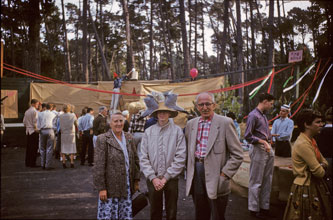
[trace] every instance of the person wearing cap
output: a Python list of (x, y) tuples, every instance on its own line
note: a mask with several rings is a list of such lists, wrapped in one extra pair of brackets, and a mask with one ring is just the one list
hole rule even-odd
[(150, 219), (162, 219), (163, 203), (163, 193), (165, 197), (166, 215), (166, 219), (176, 219), (177, 215), (178, 183), (178, 177), (182, 171), (185, 165), (186, 155), (186, 144), (184, 135), (182, 129), (173, 123), (170, 123), (169, 118), (173, 118), (177, 116), (178, 112), (166, 106), (164, 102), (160, 102), (158, 108), (151, 113), (151, 117), (155, 117), (158, 119), (157, 123), (148, 128), (144, 133), (141, 143), (141, 153), (139, 154), (140, 162), (140, 167), (147, 180), (148, 195), (150, 202)]
[(275, 145), (275, 154), (276, 156), (285, 157), (291, 157), (291, 147), (290, 142), (294, 126), (294, 121), (287, 117), (290, 112), (290, 106), (285, 104), (281, 106), (280, 115), (280, 117), (274, 121), (271, 132), (272, 137), (274, 145)]
[(114, 93), (112, 93), (112, 97), (110, 105), (110, 115), (112, 112), (116, 112), (118, 106), (119, 98), (119, 94), (116, 94), (119, 93), (122, 85), (122, 81), (123, 81), (128, 78), (128, 76), (132, 73), (132, 69), (130, 72), (125, 75), (124, 75), (121, 77), (118, 76), (118, 74), (114, 72), (113, 74), (114, 78), (114, 85), (113, 92), (116, 92)]
[(239, 141), (233, 121), (231, 118), (218, 115), (213, 112), (216, 106), (213, 93), (203, 92), (196, 97), (196, 107), (201, 115), (189, 121), (186, 126), (185, 133), (188, 151), (187, 162), (186, 195), (192, 194), (195, 210), (195, 219), (211, 219), (215, 220), (219, 219), (223, 219), (228, 201), (228, 196), (231, 191), (230, 184), (231, 178), (235, 175), (243, 160), (243, 151)]

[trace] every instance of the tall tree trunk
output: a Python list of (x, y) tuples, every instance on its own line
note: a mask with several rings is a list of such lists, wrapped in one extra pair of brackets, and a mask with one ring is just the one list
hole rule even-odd
[(92, 24), (93, 30), (95, 34), (95, 36), (99, 49), (103, 64), (104, 67), (106, 71), (106, 73), (105, 75), (101, 75), (103, 76), (103, 80), (110, 80), (111, 78), (110, 70), (109, 69), (107, 64), (106, 59), (104, 55), (100, 39), (99, 38), (97, 30), (89, 8), (88, 7), (89, 16)]
[(203, 68), (203, 74), (205, 75), (209, 74), (206, 71), (206, 67), (205, 69), (206, 64), (206, 60), (205, 45), (205, 30), (204, 26), (205, 28), (204, 20), (205, 22), (204, 17), (203, 2), (201, 2), (202, 6), (201, 9), (202, 21), (201, 25), (202, 33), (202, 44), (203, 58), (202, 62)]
[(83, 34), (82, 41), (82, 58), (83, 72), (84, 77), (85, 75), (85, 80), (88, 85), (89, 81), (89, 77), (88, 66), (87, 45), (87, 18), (88, 0), (83, 0), (83, 6), (82, 25), (82, 30)]
[(268, 60), (267, 64), (268, 66), (272, 66), (274, 62), (273, 58), (274, 48), (273, 30), (274, 26), (273, 22), (274, 14), (274, 0), (270, 0), (269, 3), (269, 9), (268, 26), (268, 33), (269, 37), (268, 42)]
[(87, 43), (88, 47), (88, 67), (89, 77), (89, 81), (92, 82), (93, 80), (92, 62), (91, 47), (91, 36), (89, 33), (88, 38), (88, 45)]
[(229, 24), (229, 12), (228, 14), (229, 8), (229, 0), (224, 0), (224, 4), (223, 25), (223, 32), (221, 42), (220, 60), (220, 67), (218, 72), (220, 73), (225, 72), (225, 64), (224, 66), (225, 58), (225, 52), (227, 40), (227, 35)]
[(256, 57), (255, 50), (256, 52), (255, 43), (255, 34), (254, 36), (255, 30), (254, 26), (253, 11), (253, 4), (252, 0), (249, 1), (250, 9), (250, 18), (251, 22), (250, 20), (251, 36), (251, 64), (252, 68), (256, 68)]
[(69, 45), (67, 36), (67, 32), (65, 16), (64, 1), (65, 0), (61, 0), (63, 22), (64, 34), (64, 48), (66, 59), (66, 75), (65, 77), (67, 81), (70, 81), (71, 79), (71, 67), (70, 56)]
[(154, 78), (154, 73), (153, 62), (154, 56), (153, 51), (154, 47), (153, 40), (154, 35), (153, 32), (153, 19), (154, 13), (153, 15), (154, 9), (154, 5), (153, 1), (151, 1), (150, 14), (150, 46), (149, 44), (150, 54), (149, 66), (150, 72), (150, 80), (153, 80)]
[(177, 74), (176, 76), (174, 72), (174, 67), (172, 53), (171, 35), (170, 29), (171, 29), (169, 20), (170, 19), (166, 18), (167, 25), (168, 39), (168, 45), (170, 45), (166, 48), (169, 49), (169, 56), (170, 68), (172, 80), (176, 80), (174, 79), (179, 78)]
[[(104, 56), (106, 56), (105, 52), (104, 39), (103, 22), (103, 5), (101, 0), (100, 3), (100, 12), (99, 10), (100, 16), (100, 36), (101, 36), (100, 38), (102, 49)], [(103, 64), (101, 69), (102, 75), (105, 75), (106, 73), (106, 71), (104, 66)], [(97, 19), (97, 13), (96, 15), (96, 21)]]
[(130, 23), (129, 16), (127, 0), (122, 0), (123, 10), (123, 14), (125, 22), (126, 30), (126, 36), (127, 54), (127, 72), (131, 71), (135, 64), (135, 60), (134, 57), (132, 44), (131, 39)]
[(261, 14), (259, 10), (259, 6), (258, 5), (257, 0), (255, 0), (255, 4), (258, 16), (259, 22), (260, 27), (262, 31), (262, 54), (263, 54), (267, 53), (266, 38), (266, 34), (262, 23), (262, 19)]
[(198, 26), (197, 21), (198, 14), (197, 11), (197, 0), (195, 0), (195, 16), (194, 14), (195, 18), (195, 43), (194, 58), (195, 56), (194, 61), (194, 65), (196, 69), (197, 67), (197, 46), (198, 42), (197, 37), (198, 39), (197, 26)]
[[(169, 28), (166, 23), (166, 18), (165, 20), (163, 10), (162, 8), (164, 4), (163, 4), (161, 0), (160, 1), (159, 10), (161, 18), (163, 36), (162, 35), (164, 46), (165, 44), (165, 49), (168, 62), (170, 64), (170, 68), (169, 66), (168, 70), (170, 73), (172, 80), (176, 79), (175, 78), (173, 72), (172, 62), (172, 58), (170, 53), (171, 49), (168, 47), (172, 46), (170, 44), (170, 39), (167, 40), (167, 36), (166, 35), (170, 36), (170, 32)], [(166, 31), (167, 33), (167, 34), (165, 33)]]
[(30, 14), (29, 18), (27, 22), (29, 27), (28, 37), (29, 37), (28, 49), (29, 53), (29, 70), (34, 73), (39, 74), (40, 74), (40, 62), (41, 64), (40, 55), (40, 30), (41, 18), (40, 14), (39, 1), (35, 0), (36, 1), (30, 1), (29, 4), (29, 8)]
[[(249, 69), (249, 37), (248, 33), (249, 35), (248, 26), (249, 21), (248, 18), (248, 3), (246, 0), (245, 5), (246, 3), (245, 8), (246, 20), (245, 25), (246, 25), (245, 29), (246, 27), (246, 65), (244, 65), (244, 69)], [(245, 81), (247, 80), (245, 79), (244, 79)]]
[[(280, 62), (283, 63), (285, 62), (285, 58), (283, 57), (285, 57), (283, 40), (282, 33), (283, 32), (279, 31), (279, 35), (280, 47)], [(278, 23), (280, 29), (281, 26), (281, 22), (280, 7), (279, 0), (277, 0), (278, 17)]]
[(189, 51), (187, 45), (188, 45), (187, 40), (187, 33), (186, 28), (185, 13), (184, 4), (184, 0), (181, 0), (179, 1), (180, 5), (180, 19), (182, 34), (182, 41), (184, 58), (184, 62), (183, 77), (185, 77), (189, 74), (190, 70), (190, 63), (189, 59), (190, 59), (189, 55)]
[[(240, 1), (241, 0), (236, 0), (236, 5), (237, 23), (237, 70), (241, 72), (237, 74), (238, 76), (238, 83), (244, 83), (243, 61), (243, 42), (242, 35), (241, 20)], [(244, 87), (241, 89), (237, 91), (240, 91), (239, 97), (243, 98), (244, 91)]]
[[(188, 31), (189, 39), (188, 45), (189, 51), (189, 56), (191, 59), (192, 55), (191, 53), (192, 43), (192, 32), (191, 34), (192, 28), (192, 5), (191, 1), (193, 0), (188, 0), (188, 4), (189, 20), (189, 33)], [(191, 63), (190, 64), (191, 66)]]

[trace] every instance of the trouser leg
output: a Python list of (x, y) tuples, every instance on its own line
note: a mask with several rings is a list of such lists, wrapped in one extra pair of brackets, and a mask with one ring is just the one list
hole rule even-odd
[(61, 134), (62, 133), (58, 132), (56, 140), (56, 147), (55, 154), (55, 158), (58, 159), (60, 158), (61, 146)]
[(46, 150), (47, 140), (48, 134), (46, 133), (45, 135), (45, 130), (42, 130), (40, 131), (39, 146), (41, 161), (41, 166), (44, 167), (45, 167), (46, 159)]
[(93, 163), (94, 153), (93, 140), (93, 136), (91, 135), (89, 135), (88, 144), (88, 161), (89, 165), (91, 163)]
[(262, 149), (260, 145), (254, 145), (250, 150), (250, 160), (251, 158), (250, 167), (250, 176), (249, 180), (248, 197), (248, 209), (252, 211), (256, 211), (256, 212), (260, 211), (260, 196), (262, 188), (262, 184), (264, 176), (265, 167), (267, 163), (267, 160), (269, 155), (266, 151)]
[(270, 206), (270, 196), (271, 192), (273, 175), (274, 165), (274, 156), (269, 156), (269, 155), (264, 159), (266, 159), (266, 163), (264, 169), (262, 184), (259, 198), (260, 204), (260, 208), (268, 210)]
[(204, 164), (202, 163), (196, 162), (195, 165), (195, 171), (192, 184), (192, 195), (194, 203), (195, 209), (195, 218), (196, 220), (207, 219), (209, 220), (211, 215), (211, 210), (209, 205), (209, 201), (206, 190), (205, 181), (205, 177)]
[(54, 131), (52, 129), (48, 129), (47, 131), (47, 135), (46, 152), (46, 157), (45, 166), (46, 168), (51, 167), (52, 157), (53, 150), (54, 138)]
[(84, 164), (85, 162), (85, 158), (86, 154), (87, 146), (89, 143), (89, 137), (87, 135), (83, 134), (82, 137), (82, 142), (81, 157), (81, 164)]
[(38, 149), (39, 143), (39, 134), (36, 132), (35, 131), (32, 135), (31, 154), (31, 162), (32, 166), (36, 166), (36, 162)]
[(178, 179), (170, 179), (166, 184), (164, 190), (165, 196), (166, 214), (167, 220), (175, 220), (177, 217), (177, 209), (178, 191)]
[(210, 204), (212, 212), (212, 219), (215, 220), (225, 220), (225, 211), (227, 206), (228, 200), (228, 195), (223, 195), (225, 196), (220, 196), (216, 199), (213, 200), (209, 199), (210, 200)]
[(26, 137), (27, 141), (26, 150), (25, 162), (25, 166), (27, 166), (27, 167), (31, 166), (31, 160), (32, 144), (32, 139), (31, 135), (27, 134)]
[(148, 195), (150, 203), (150, 219), (155, 220), (160, 220), (162, 219), (163, 203), (163, 192), (162, 190), (158, 191), (156, 191), (151, 181), (149, 180), (147, 180)]

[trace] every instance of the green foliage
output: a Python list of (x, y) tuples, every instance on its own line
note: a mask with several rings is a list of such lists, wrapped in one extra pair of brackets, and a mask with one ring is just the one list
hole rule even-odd
[[(235, 90), (230, 90), (232, 91), (229, 91), (217, 93), (214, 94), (216, 104), (215, 113), (219, 114), (220, 115), (224, 115), (229, 112), (233, 112), (236, 116), (237, 117), (241, 114), (241, 110), (243, 106), (243, 105), (239, 103), (239, 101), (235, 95)], [(229, 87), (230, 85), (228, 81), (225, 85), (225, 87)], [(224, 88), (222, 85), (221, 88)]]

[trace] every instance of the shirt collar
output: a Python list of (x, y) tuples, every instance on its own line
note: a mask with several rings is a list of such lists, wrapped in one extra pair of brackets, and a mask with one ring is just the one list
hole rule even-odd
[(99, 115), (100, 115), (104, 118), (106, 117), (102, 114), (100, 112)]
[(264, 115), (264, 113), (256, 107), (256, 110), (262, 115)]
[(206, 119), (203, 119), (202, 115), (199, 120), (199, 123), (206, 122), (211, 122), (214, 115), (213, 113), (209, 118), (205, 120)]

